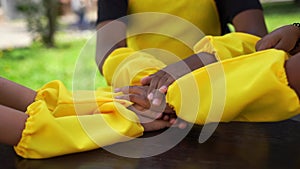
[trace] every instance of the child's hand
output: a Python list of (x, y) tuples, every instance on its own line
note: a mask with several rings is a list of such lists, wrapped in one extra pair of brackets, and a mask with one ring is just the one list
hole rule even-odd
[(147, 96), (148, 86), (130, 86), (126, 87), (115, 89), (115, 92), (121, 92), (124, 94), (120, 96), (116, 96), (115, 98), (120, 99), (122, 99), (130, 101), (134, 103), (133, 105), (134, 111), (145, 116), (156, 119), (162, 117), (163, 113), (175, 113), (171, 107), (166, 104), (165, 99), (165, 95), (161, 93), (162, 97), (161, 95), (163, 101), (162, 103), (158, 105), (154, 105), (148, 100)]
[[(116, 88), (116, 92), (123, 92), (124, 95), (115, 97), (118, 99), (123, 99), (128, 100), (134, 103), (133, 105), (128, 108), (133, 111), (139, 115), (140, 116), (144, 117), (143, 120), (149, 119), (148, 120), (150, 121), (146, 121), (152, 124), (151, 121), (157, 121), (153, 124), (157, 124), (161, 120), (167, 122), (174, 127), (184, 128), (188, 125), (187, 124), (186, 122), (178, 118), (177, 117), (175, 111), (169, 106), (165, 103), (165, 99), (162, 100), (164, 100), (163, 104), (162, 104), (158, 106), (152, 105), (146, 97), (148, 86), (128, 86), (130, 87), (125, 87), (117, 89)], [(163, 124), (165, 123), (160, 122), (159, 124)]]
[(300, 37), (300, 28), (296, 26), (291, 25), (287, 25), (279, 28), (270, 33), (257, 42), (256, 46), (256, 50), (258, 51), (273, 48), (283, 50), (290, 53), (291, 54), (295, 54), (296, 51), (297, 53), (297, 43)]
[(179, 61), (166, 67), (151, 75), (146, 77), (141, 80), (141, 84), (144, 86), (149, 86), (147, 93), (147, 97), (151, 102), (153, 105), (157, 106), (161, 105), (164, 100), (164, 97), (167, 91), (169, 86), (177, 79), (192, 71), (187, 64), (183, 61)]
[[(154, 131), (159, 130), (170, 127), (173, 125), (168, 121), (167, 121), (160, 119), (154, 119), (147, 117), (146, 117), (142, 115), (137, 113), (138, 118), (139, 117), (141, 125), (143, 126), (145, 131)], [(132, 111), (136, 110), (131, 108), (133, 107), (131, 107), (128, 108), (132, 110)]]
[(212, 54), (204, 52), (199, 52), (201, 53), (191, 55), (191, 56), (185, 59), (169, 65), (161, 70), (149, 76), (144, 78), (140, 81), (143, 86), (149, 86), (147, 94), (147, 98), (151, 101), (153, 105), (160, 105), (163, 101), (163, 97), (167, 92), (168, 88), (174, 81), (187, 74), (206, 65), (213, 63), (217, 61), (216, 57)]

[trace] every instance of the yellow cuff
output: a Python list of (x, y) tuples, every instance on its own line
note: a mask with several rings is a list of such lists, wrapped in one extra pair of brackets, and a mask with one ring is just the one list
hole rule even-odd
[(114, 100), (113, 95), (106, 87), (95, 92), (91, 91), (78, 91), (76, 94), (68, 92), (61, 82), (57, 81), (53, 81), (45, 85), (39, 92), (35, 102), (29, 106), (26, 113), (29, 115), (23, 131), (21, 140), (15, 148), (16, 153), (25, 158), (45, 158), (95, 149), (104, 146), (131, 139), (142, 135), (144, 128), (140, 125), (138, 117), (131, 111), (125, 108), (132, 103), (124, 100)]
[(230, 33), (223, 36), (206, 36), (195, 45), (194, 48), (195, 53), (206, 52), (212, 54), (214, 54), (218, 60), (223, 60), (243, 55), (252, 53), (256, 51), (255, 46), (256, 43), (260, 38), (256, 36), (248, 34), (235, 32), (234, 33)]
[(107, 82), (110, 86), (119, 87), (134, 85), (140, 85), (140, 79), (154, 73), (162, 68), (166, 66), (164, 63), (153, 56), (145, 52), (141, 51), (135, 51), (129, 48), (120, 48), (112, 52), (106, 60), (103, 66), (103, 74)]

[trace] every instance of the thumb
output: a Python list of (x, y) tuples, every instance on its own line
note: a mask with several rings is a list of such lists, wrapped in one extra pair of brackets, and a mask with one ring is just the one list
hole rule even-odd
[(140, 81), (142, 85), (149, 85), (152, 79), (150, 76), (148, 76), (143, 78), (140, 80)]

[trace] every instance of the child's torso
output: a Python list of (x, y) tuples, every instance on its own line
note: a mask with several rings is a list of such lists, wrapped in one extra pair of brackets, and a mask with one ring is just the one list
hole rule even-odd
[[(193, 53), (192, 49), (193, 45), (205, 35), (221, 35), (221, 29), (218, 13), (215, 4), (214, 0), (160, 0), (162, 1), (154, 0), (128, 0), (128, 14), (134, 14), (129, 20), (129, 36), (131, 36), (128, 40), (128, 46), (138, 50), (149, 48), (156, 48), (170, 51), (181, 58), (185, 58)], [(184, 41), (183, 44), (179, 41)], [(146, 12), (152, 12), (150, 13), (144, 13)]]

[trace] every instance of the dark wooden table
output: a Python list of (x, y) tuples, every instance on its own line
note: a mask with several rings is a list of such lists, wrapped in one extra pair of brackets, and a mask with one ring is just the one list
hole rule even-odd
[[(0, 168), (3, 169), (98, 169), (96, 168), (105, 169), (169, 169), (241, 169), (239, 168), (248, 169), (300, 169), (300, 122), (290, 120), (272, 123), (239, 123), (237, 122), (220, 124), (211, 137), (205, 142), (201, 144), (197, 141), (201, 130), (201, 126), (194, 126), (187, 136), (178, 144), (167, 152), (152, 157), (144, 158), (129, 158), (116, 155), (105, 150), (101, 149), (42, 160), (29, 160), (18, 157), (10, 146), (0, 145)], [(159, 133), (147, 133), (144, 137), (150, 137)], [(175, 131), (179, 129), (171, 129)]]

